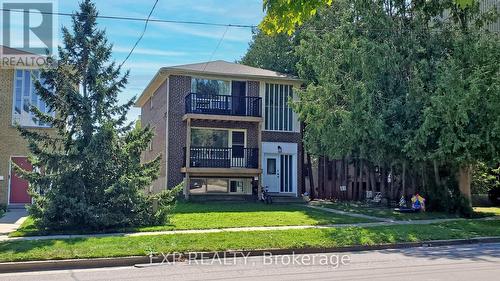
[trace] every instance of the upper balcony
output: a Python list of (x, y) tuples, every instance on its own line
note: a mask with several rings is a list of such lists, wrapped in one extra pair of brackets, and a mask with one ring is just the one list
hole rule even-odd
[(193, 93), (189, 93), (185, 98), (185, 115), (184, 119), (188, 118), (201, 119), (223, 120), (232, 121), (239, 121), (262, 122), (262, 98), (258, 97), (248, 96), (220, 95)]

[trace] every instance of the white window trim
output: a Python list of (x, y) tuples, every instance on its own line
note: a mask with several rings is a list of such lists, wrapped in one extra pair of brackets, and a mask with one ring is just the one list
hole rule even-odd
[[(190, 88), (190, 92), (193, 93), (193, 91), (192, 84), (194, 79), (212, 80), (217, 81), (224, 81), (229, 82), (229, 91), (227, 95), (227, 96), (231, 96), (232, 94), (232, 86), (233, 80), (231, 79), (217, 78), (211, 77), (195, 76), (191, 76)], [(240, 81), (240, 80), (234, 80), (236, 81)], [(219, 95), (221, 95), (220, 93)]]
[[(215, 194), (239, 195), (251, 195), (252, 193), (251, 178), (243, 177), (244, 178), (220, 177), (213, 177), (199, 176), (195, 176), (189, 179), (192, 180), (198, 180), (200, 179), (204, 180), (204, 185), (203, 192), (197, 193), (190, 193), (190, 195), (194, 195), (194, 196), (198, 195)], [(227, 180), (227, 192), (207, 192), (207, 179), (218, 179)], [(232, 192), (230, 191), (231, 185), (231, 181), (246, 181), (244, 180), (248, 180), (250, 181), (249, 185), (249, 189), (247, 193), (243, 192)]]
[[(225, 128), (207, 127), (203, 127), (193, 126), (195, 127), (191, 127), (191, 129), (204, 129), (217, 130), (221, 130), (228, 131), (228, 147), (232, 147), (232, 132), (243, 132), (244, 134), (244, 148), (247, 148), (247, 130), (245, 129), (237, 129)], [(190, 139), (189, 142), (191, 141)]]
[(265, 128), (265, 122), (267, 117), (266, 114), (266, 84), (270, 84), (285, 85), (291, 86), (293, 91), (293, 99), (294, 101), (298, 100), (298, 95), (294, 89), (298, 87), (298, 85), (291, 83), (283, 83), (282, 81), (266, 80), (260, 80), (259, 95), (262, 99), (262, 109), (261, 109), (263, 121), (262, 127), (261, 131), (266, 132), (272, 132), (295, 133), (300, 133), (300, 125), (297, 117), (297, 113), (292, 109), (292, 130), (271, 130)]
[[(12, 99), (11, 120), (11, 125), (14, 126), (19, 125), (24, 128), (53, 128), (49, 125), (32, 125), (34, 124), (27, 125), (19, 123), (15, 120), (15, 114), (16, 92), (16, 84), (17, 80), (16, 73), (19, 69), (21, 71), (29, 70), (30, 72), (35, 70), (40, 71), (37, 69), (33, 69), (15, 68), (13, 72), (12, 87)], [(22, 83), (21, 94), (21, 101), (23, 104), (24, 94), (24, 79), (23, 79)], [(31, 103), (32, 98), (31, 95), (31, 91), (30, 93), (29, 99)], [(21, 106), (21, 113), (23, 110), (23, 106)], [(23, 78), (24, 78), (24, 74), (23, 73)], [(55, 113), (52, 114), (55, 115)]]

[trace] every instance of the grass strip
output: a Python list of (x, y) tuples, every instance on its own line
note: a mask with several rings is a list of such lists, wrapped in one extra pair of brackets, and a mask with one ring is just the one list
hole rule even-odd
[(139, 255), (144, 255), (150, 250), (164, 253), (175, 252), (268, 249), (317, 248), (323, 248), (360, 245), (371, 245), (402, 242), (412, 242), (448, 239), (459, 239), (486, 236), (500, 236), (500, 220), (487, 221), (467, 220), (453, 222), (424, 225), (409, 225), (389, 226), (366, 228), (358, 227), (323, 229), (312, 229), (269, 231), (230, 232), (190, 234), (125, 237), (80, 238), (76, 239), (25, 241), (0, 242), (0, 261), (19, 261), (61, 259), (82, 258), (115, 257)]

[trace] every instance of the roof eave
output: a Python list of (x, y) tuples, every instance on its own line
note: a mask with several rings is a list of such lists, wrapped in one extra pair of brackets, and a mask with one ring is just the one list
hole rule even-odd
[(163, 82), (167, 76), (165, 71), (164, 68), (159, 68), (161, 69), (157, 72), (153, 78), (148, 84), (134, 104), (134, 106), (139, 108), (143, 106), (149, 98), (158, 88)]
[(226, 73), (216, 72), (204, 70), (193, 70), (181, 69), (173, 67), (165, 67), (161, 69), (170, 73), (168, 74), (188, 74), (207, 75), (214, 76), (235, 77), (239, 77), (259, 79), (270, 80), (280, 80), (294, 82), (304, 82), (303, 80), (296, 77), (290, 76), (280, 76), (258, 75), (231, 73), (230, 74)]
[(191, 70), (181, 69), (173, 67), (162, 67), (156, 74), (139, 97), (135, 103), (135, 107), (142, 107), (153, 93), (156, 91), (169, 75), (203, 75), (225, 77), (235, 77), (248, 79), (265, 80), (270, 80), (285, 81), (296, 84), (301, 84), (305, 81), (296, 77), (273, 76), (259, 75), (253, 75), (234, 73), (229, 74), (225, 73), (197, 70)]

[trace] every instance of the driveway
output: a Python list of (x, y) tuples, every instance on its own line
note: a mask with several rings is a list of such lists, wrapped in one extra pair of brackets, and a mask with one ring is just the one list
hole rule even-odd
[(27, 217), (27, 211), (24, 209), (11, 209), (1, 218), (0, 219), (0, 236), (4, 236), (11, 232), (15, 231), (24, 221)]

